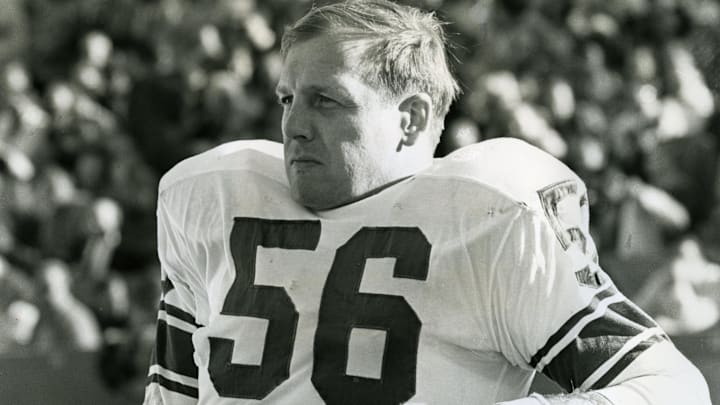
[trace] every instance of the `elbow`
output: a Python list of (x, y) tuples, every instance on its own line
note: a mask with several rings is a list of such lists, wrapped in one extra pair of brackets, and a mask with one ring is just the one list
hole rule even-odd
[(708, 384), (698, 368), (693, 364), (670, 343), (666, 342), (654, 346), (632, 363), (612, 385), (600, 390), (614, 405), (675, 405), (679, 404), (712, 405)]
[(683, 381), (683, 386), (679, 387), (682, 390), (686, 392), (692, 400), (687, 402), (688, 403), (703, 405), (713, 405), (710, 396), (709, 387), (706, 380), (698, 368), (688, 361), (688, 366), (686, 371), (684, 371), (684, 378), (680, 379)]
[(699, 369), (688, 359), (677, 350), (675, 361), (669, 362), (672, 366), (669, 370), (666, 382), (672, 389), (680, 394), (676, 400), (682, 399), (681, 403), (704, 405), (712, 405), (708, 383)]
[(676, 370), (672, 373), (663, 375), (650, 375), (634, 378), (615, 385), (597, 391), (610, 400), (613, 405), (673, 405), (681, 404), (704, 405), (712, 405), (708, 385), (700, 371), (691, 364), (684, 370)]

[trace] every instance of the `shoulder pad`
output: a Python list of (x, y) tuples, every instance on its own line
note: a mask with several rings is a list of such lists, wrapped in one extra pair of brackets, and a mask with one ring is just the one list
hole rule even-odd
[(220, 145), (209, 150), (190, 157), (178, 163), (161, 178), (159, 188), (161, 192), (179, 181), (208, 173), (222, 171), (248, 171), (253, 172), (274, 178), (286, 184), (283, 160), (283, 147), (281, 143), (265, 140), (239, 140)]
[(496, 138), (461, 148), (436, 162), (428, 174), (430, 175), (470, 180), (493, 190), (515, 201), (540, 209), (540, 200), (538, 196), (544, 191), (564, 183), (573, 183), (576, 192), (585, 193), (585, 186), (579, 177), (563, 163), (548, 153), (519, 139), (511, 138)]

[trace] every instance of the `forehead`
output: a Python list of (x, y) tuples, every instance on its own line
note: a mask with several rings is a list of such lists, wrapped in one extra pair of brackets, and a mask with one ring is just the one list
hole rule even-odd
[(336, 40), (326, 35), (321, 36), (297, 42), (290, 48), (284, 60), (278, 87), (316, 86), (329, 84), (329, 82), (346, 80), (351, 77), (358, 79), (352, 67), (354, 58), (351, 44)]

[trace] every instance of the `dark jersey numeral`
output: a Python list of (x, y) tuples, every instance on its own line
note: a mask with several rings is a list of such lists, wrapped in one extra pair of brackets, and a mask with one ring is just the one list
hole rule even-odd
[[(428, 274), (430, 245), (420, 230), (416, 228), (363, 228), (338, 250), (323, 291), (314, 348), (314, 364), (312, 382), (327, 404), (397, 404), (407, 401), (415, 394), (417, 352), (421, 323), (413, 309), (402, 296), (360, 293), (360, 284), (364, 273), (366, 260), (370, 258), (396, 258), (393, 277), (426, 280)], [(353, 327), (385, 330), (387, 334), (385, 351), (382, 364), (381, 380), (346, 375), (350, 332)]]
[[(431, 246), (419, 228), (387, 227), (383, 228), (363, 228), (338, 250), (324, 287), (319, 310), (319, 318), (314, 347), (313, 385), (327, 404), (399, 404), (411, 398), (415, 392), (417, 353), (421, 322), (405, 298), (400, 296), (359, 292), (367, 258), (396, 258), (393, 277), (425, 281), (428, 273)], [(230, 240), (231, 250), (236, 268), (236, 278), (226, 296), (221, 314), (261, 318), (269, 321), (261, 364), (257, 366), (231, 363), (234, 340), (210, 336), (210, 360), (208, 368), (211, 380), (220, 396), (261, 400), (288, 378), (299, 312), (283, 287), (254, 285), (257, 247), (313, 250), (317, 247), (320, 236), (320, 221), (288, 221), (251, 218), (236, 218)], [(385, 330), (387, 335), (380, 380), (346, 375), (350, 334), (353, 327)]]
[(230, 339), (210, 337), (210, 356), (208, 370), (213, 384), (220, 395), (226, 397), (261, 399), (289, 377), (289, 369), (298, 317), (298, 313), (294, 304), (283, 287), (254, 285), (256, 265), (256, 254), (258, 246), (273, 248), (314, 250), (317, 246), (320, 235), (320, 223), (316, 221), (285, 221), (250, 218), (236, 218), (230, 240), (231, 252), (236, 266), (236, 277), (226, 297), (221, 314), (226, 315), (262, 318), (269, 321), (261, 364), (257, 366), (231, 363), (234, 341)]

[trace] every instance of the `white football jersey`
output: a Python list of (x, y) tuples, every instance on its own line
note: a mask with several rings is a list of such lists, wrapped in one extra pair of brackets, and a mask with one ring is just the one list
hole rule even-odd
[(519, 140), (499, 139), (471, 145), (435, 162), (432, 167), (362, 200), (328, 211), (312, 212), (291, 200), (282, 161), (282, 145), (266, 141), (234, 141), (181, 162), (161, 179), (158, 206), (158, 241), (163, 283), (156, 347), (146, 389), (146, 404), (463, 404), (486, 405), (526, 396), (535, 370), (544, 372), (568, 390), (606, 387), (641, 352), (666, 336), (648, 316), (624, 298), (601, 269), (588, 230), (588, 204), (584, 183), (561, 162)]

